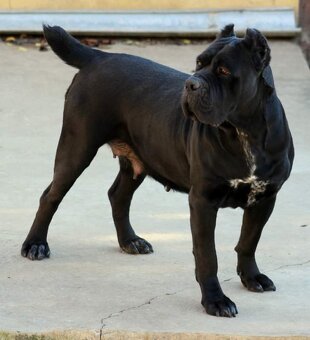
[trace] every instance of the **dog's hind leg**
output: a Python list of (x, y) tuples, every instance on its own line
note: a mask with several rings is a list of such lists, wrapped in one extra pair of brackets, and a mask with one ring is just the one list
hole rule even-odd
[(32, 260), (38, 259), (39, 260), (49, 256), (50, 251), (47, 241), (48, 228), (54, 214), (63, 198), (83, 171), (90, 163), (96, 154), (99, 146), (93, 141), (90, 133), (86, 130), (86, 126), (82, 124), (69, 127), (67, 123), (66, 129), (63, 128), (58, 145), (55, 162), (53, 181), (43, 193), (40, 199), (39, 207), (32, 226), (26, 239), (22, 246), (21, 255)]
[(134, 171), (131, 163), (127, 158), (120, 156), (120, 170), (113, 184), (109, 190), (108, 194), (112, 209), (112, 213), (117, 233), (118, 241), (121, 248), (124, 252), (131, 254), (148, 254), (153, 252), (151, 244), (136, 235), (131, 225), (129, 217), (130, 204), (135, 191), (143, 181), (146, 175), (142, 173), (137, 176), (134, 175)]

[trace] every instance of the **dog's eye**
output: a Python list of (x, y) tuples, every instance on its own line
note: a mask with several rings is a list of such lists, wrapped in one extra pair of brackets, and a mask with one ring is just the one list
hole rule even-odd
[(219, 66), (217, 69), (217, 74), (225, 76), (227, 76), (231, 74), (228, 68), (227, 68), (223, 66)]
[(198, 59), (197, 58), (196, 65), (198, 68), (202, 67), (202, 62)]

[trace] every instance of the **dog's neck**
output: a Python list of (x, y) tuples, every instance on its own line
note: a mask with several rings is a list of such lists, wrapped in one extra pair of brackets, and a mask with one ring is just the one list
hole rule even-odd
[(253, 103), (252, 109), (250, 110), (250, 114), (246, 115), (240, 115), (236, 114), (233, 118), (228, 120), (231, 125), (235, 128), (239, 136), (244, 135), (250, 148), (264, 150), (270, 153), (276, 154), (277, 153), (281, 153), (291, 138), (287, 130), (287, 124), (282, 106), (275, 92), (273, 92), (270, 96), (265, 96), (256, 102), (258, 104)]
[(241, 132), (247, 136), (249, 140), (255, 142), (264, 137), (268, 128), (267, 124), (266, 115), (266, 110), (268, 103), (269, 98), (264, 95), (260, 98), (257, 98), (249, 103), (247, 103), (246, 107), (242, 107), (239, 112), (235, 112), (234, 114), (229, 117), (228, 122), (236, 128), (240, 132)]
[(275, 91), (271, 91), (271, 88), (265, 84), (265, 81), (261, 76), (258, 81), (256, 95), (249, 100), (242, 101), (236, 111), (228, 117), (228, 121), (237, 129), (243, 132), (252, 140), (256, 140), (260, 138), (266, 132), (267, 126), (266, 117), (266, 113), (269, 100), (275, 96), (276, 96)]
[(229, 122), (238, 132), (238, 134), (242, 134), (246, 136), (249, 140), (254, 142), (255, 141), (259, 139), (264, 135), (267, 128), (264, 116), (265, 115), (261, 112), (257, 111), (257, 112), (252, 113), (247, 116), (240, 116), (234, 119), (230, 119)]

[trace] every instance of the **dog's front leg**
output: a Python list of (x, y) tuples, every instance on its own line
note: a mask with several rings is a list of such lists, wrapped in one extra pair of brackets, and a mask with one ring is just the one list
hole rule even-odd
[(230, 317), (234, 316), (238, 313), (236, 306), (229, 298), (225, 296), (220, 286), (217, 276), (217, 259), (215, 245), (214, 234), (216, 222), (217, 208), (213, 207), (204, 195), (202, 190), (192, 187), (189, 195), (190, 215), (191, 227), (193, 242), (193, 251), (195, 259), (196, 269), (196, 278), (201, 287), (202, 295), (202, 300), (201, 302), (208, 314), (212, 315)]
[(244, 212), (242, 227), (239, 241), (235, 249), (238, 254), (238, 259), (237, 272), (240, 277), (243, 284), (248, 290), (256, 292), (270, 291), (274, 291), (277, 289), (270, 278), (260, 272), (255, 259), (255, 253), (262, 231), (272, 212), (275, 204), (276, 196), (264, 200), (253, 206), (246, 208)]

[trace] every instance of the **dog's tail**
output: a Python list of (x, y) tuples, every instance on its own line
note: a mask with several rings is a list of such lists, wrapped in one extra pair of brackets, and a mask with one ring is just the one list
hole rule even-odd
[(43, 27), (44, 35), (47, 41), (56, 55), (60, 57), (63, 61), (72, 66), (80, 69), (88, 64), (96, 58), (104, 54), (101, 51), (94, 49), (82, 44), (65, 31), (64, 29), (58, 26), (49, 26), (44, 24)]

